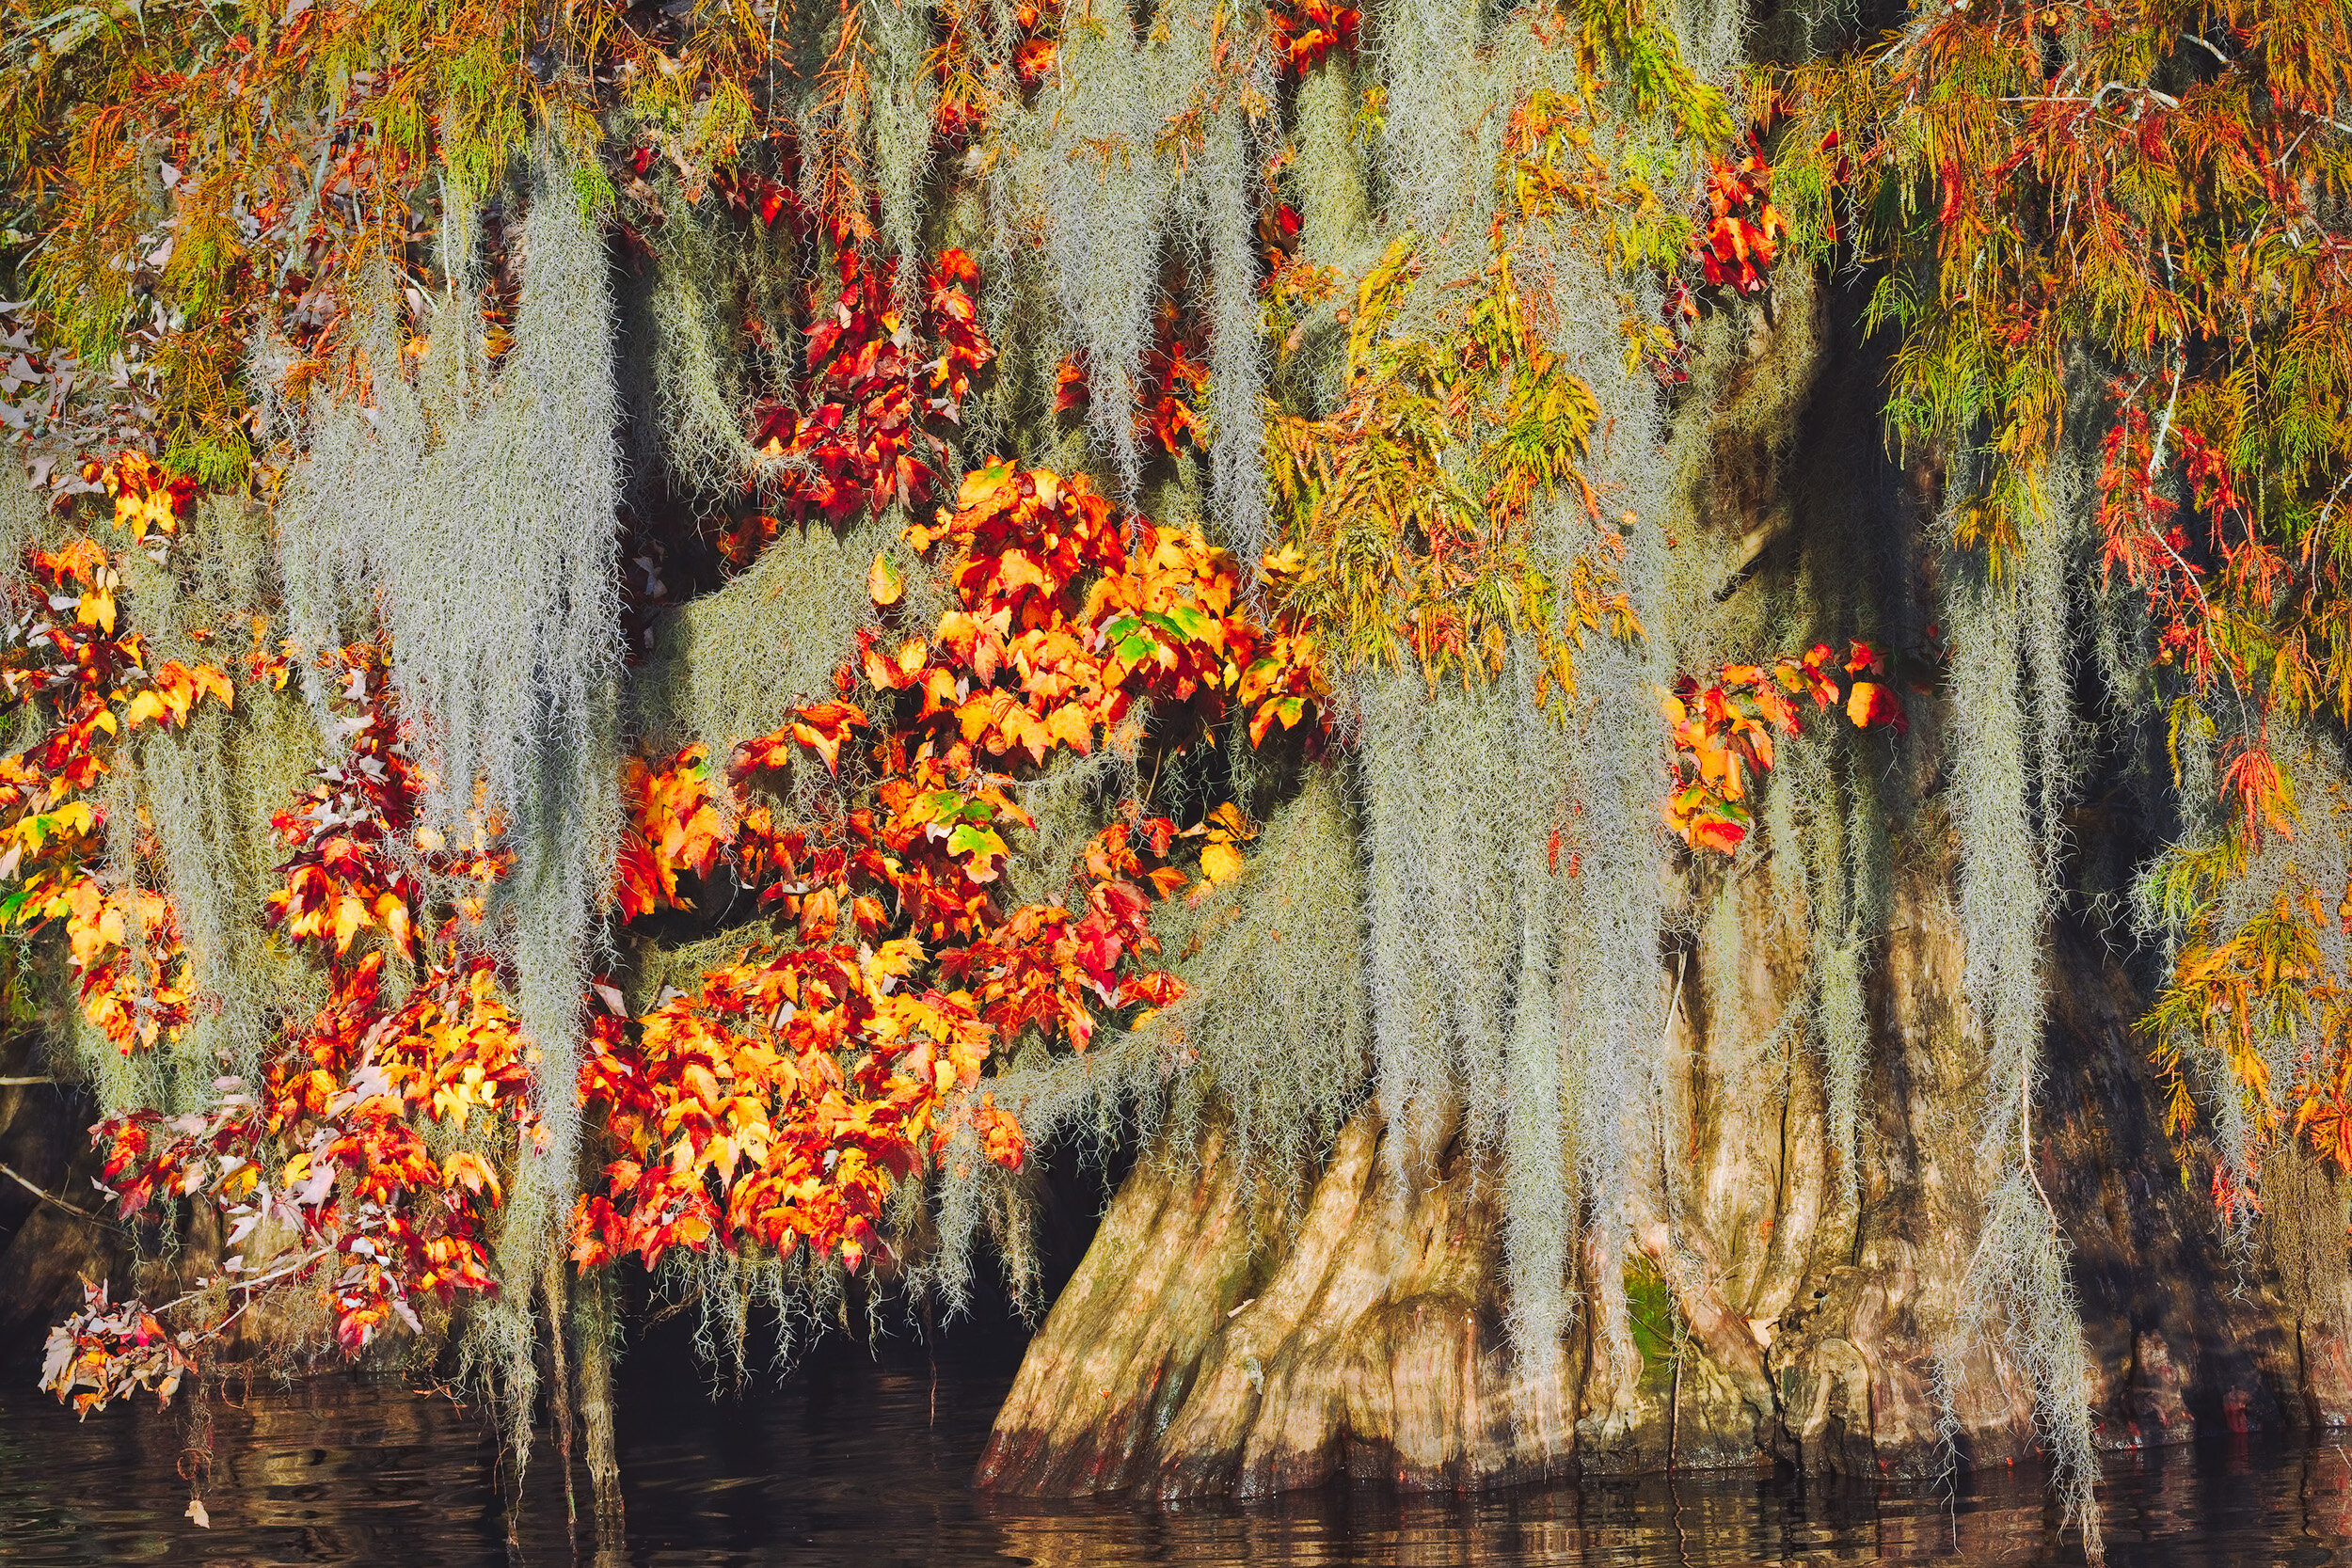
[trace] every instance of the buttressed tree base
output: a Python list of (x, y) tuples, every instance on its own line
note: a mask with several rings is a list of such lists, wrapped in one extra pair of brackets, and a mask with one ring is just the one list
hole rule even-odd
[[(0, 908), (9, 1037), (0, 1050), (0, 1313), (47, 1332), (40, 1383), (87, 1413), (133, 1397), (189, 1401), (240, 1364), (434, 1363), (485, 1393), (519, 1466), (547, 1429), (618, 1528), (611, 1367), (638, 1304), (688, 1304), (722, 1364), (1010, 1296), (1039, 1326), (978, 1473), (1004, 1491), (1259, 1495), (1345, 1476), (1422, 1490), (1661, 1467), (1919, 1474), (2036, 1454), (2094, 1557), (2097, 1453), (2216, 1429), (2352, 1424), (2344, 1174), (2352, 1165), (2352, 838), (2344, 805), (2352, 646), (2345, 0), (2023, 6), (1271, 0), (845, 0), (813, 6), (25, 4), (0, 52), (6, 338)], [(1073, 1280), (1049, 1300), (1035, 1237), (1050, 1154), (1135, 1155)], [(57, 1120), (35, 1080), (86, 1084), (96, 1124)]]

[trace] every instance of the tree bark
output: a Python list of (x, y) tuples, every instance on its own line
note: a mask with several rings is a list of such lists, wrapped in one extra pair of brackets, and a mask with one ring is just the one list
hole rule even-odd
[(578, 1370), (578, 1392), (582, 1439), (599, 1544), (621, 1544), (624, 1513), (615, 1439), (612, 1377), (611, 1277), (608, 1270), (589, 1270), (580, 1279), (574, 1297), (572, 1323)]
[[(1379, 1155), (1386, 1132), (1369, 1109), (1353, 1120), (1310, 1180), (1249, 1187), (1231, 1148), (1212, 1138), (1192, 1161), (1149, 1156), (1118, 1192), (1092, 1247), (1032, 1344), (979, 1466), (978, 1484), (999, 1492), (1258, 1496), (1344, 1477), (1423, 1492), (1508, 1484), (1569, 1473), (1796, 1466), (1820, 1474), (1931, 1473), (1947, 1463), (1939, 1378), (1947, 1378), (1960, 1461), (1994, 1464), (2034, 1449), (2031, 1396), (1999, 1345), (1961, 1339), (1962, 1286), (1977, 1240), (1982, 1181), (1974, 1145), (1982, 1050), (1963, 1023), (1947, 852), (1931, 832), (1899, 881), (1892, 934), (1873, 983), (1873, 1052), (1858, 1206), (1845, 1203), (1818, 1066), (1800, 1042), (1760, 1053), (1806, 980), (1802, 943), (1774, 942), (1770, 877), (1752, 862), (1736, 897), (1747, 941), (1694, 956), (1675, 1033), (1661, 1186), (1677, 1212), (1643, 1215), (1635, 1238), (1670, 1290), (1682, 1342), (1619, 1371), (1584, 1320), (1542, 1365), (1523, 1365), (1508, 1346), (1494, 1173), (1457, 1143), (1424, 1186), (1402, 1184)], [(2035, 1123), (2042, 1178), (2060, 1213), (2097, 1383), (2091, 1396), (2102, 1443), (2118, 1448), (2180, 1441), (2197, 1431), (2352, 1425), (2341, 1203), (2292, 1306), (2268, 1261), (2230, 1246), (2202, 1195), (2183, 1191), (2133, 1021), (2139, 1006), (2129, 979), (2091, 936), (2060, 929), (2052, 942), (2047, 1082)]]

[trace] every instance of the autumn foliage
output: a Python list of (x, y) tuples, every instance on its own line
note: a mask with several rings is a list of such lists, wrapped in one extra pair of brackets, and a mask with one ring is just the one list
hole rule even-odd
[(1336, 49), (1354, 50), (1361, 22), (1359, 9), (1327, 0), (1298, 0), (1295, 3), (1278, 3), (1268, 8), (1275, 51), (1285, 71), (1302, 76)]
[(1802, 699), (1810, 698), (1816, 710), (1836, 710), (1857, 731), (1889, 726), (1899, 735), (1909, 724), (1879, 655), (1868, 643), (1852, 642), (1842, 661), (1828, 644), (1818, 644), (1802, 656), (1781, 656), (1769, 668), (1744, 664), (1726, 665), (1705, 686), (1686, 675), (1663, 703), (1677, 758), (1668, 806), (1669, 822), (1692, 848), (1728, 852), (1740, 847), (1753, 823), (1754, 802), (1776, 757), (1775, 742), (1799, 734)]
[[(1887, 412), (1921, 491), (1948, 483), (1953, 550), (2002, 594), (2084, 516), (2079, 559), (2147, 626), (2146, 682), (2177, 786), (2210, 790), (2214, 830), (2166, 849), (2149, 878), (2170, 983), (2147, 1019), (2179, 1135), (2204, 1125), (2194, 1071), (2220, 1063), (2251, 1150), (2298, 1137), (2352, 1171), (2352, 894), (2304, 879), (2232, 901), (2267, 849), (2312, 832), (2289, 738), (2352, 724), (2352, 241), (2340, 232), (2352, 24), (2330, 4), (1923, 8), (1899, 32), (1837, 59), (1758, 75), (1688, 63), (1647, 3), (1485, 10), (1464, 75), (1556, 49), (1454, 126), (1440, 71), (1334, 0), (1109, 19), (1052, 3), (758, 8), (318, 1), (247, 13), (34, 8), (0, 66), (1, 145), (39, 235), (14, 264), (40, 298), (42, 342), (10, 337), (9, 430), (23, 435), (41, 503), (8, 591), (0, 691), (20, 711), (0, 762), (0, 930), (50, 944), (107, 1067), (183, 1068), (220, 1000), (133, 798), (139, 749), (212, 736), (290, 689), (315, 692), (324, 756), (276, 789), (275, 865), (243, 913), (309, 989), (210, 1081), (199, 1109), (121, 1103), (96, 1129), (115, 1216), (135, 1229), (216, 1219), (227, 1245), (199, 1285), (154, 1308), (96, 1286), (51, 1339), (43, 1386), (89, 1410), (138, 1390), (168, 1399), (268, 1303), (318, 1312), (353, 1354), (496, 1294), (542, 1292), (550, 1323), (564, 1271), (749, 1256), (884, 1287), (905, 1217), (942, 1177), (1020, 1169), (1048, 1135), (998, 1101), (1015, 1057), (1071, 1065), (1179, 1001), (1168, 901), (1245, 891), (1268, 779), (1360, 743), (1355, 705), (1385, 671), (1439, 685), (1528, 677), (1514, 718), (1576, 722), (1580, 655), (1595, 643), (1657, 656), (1613, 660), (1616, 704), (1656, 701), (1618, 834), (1638, 848), (1612, 889), (1553, 833), (1546, 886), (1626, 941), (1614, 967), (1654, 979), (1658, 887), (1747, 843), (1805, 722), (1890, 739), (1938, 676), (1867, 641), (1715, 664), (1645, 471), (1803, 264), (1835, 263), (1872, 291), (1854, 342), (1890, 343)], [(628, 333), (665, 333), (662, 290), (723, 255), (698, 443), (597, 491), (633, 542), (731, 595), (770, 546), (868, 526), (892, 535), (755, 721), (713, 702), (623, 758), (698, 675), (623, 668), (587, 567), (568, 582), (573, 755), (612, 782), (558, 983), (531, 992), (492, 912), (528, 880), (533, 824), (422, 803), (466, 800), (476, 779), (434, 779), (429, 714), (404, 714), (382, 635), (390, 594), (331, 606), (323, 643), (263, 648), (235, 683), (129, 583), (184, 564), (201, 498), (294, 496), (314, 411), (358, 414), (390, 354), (416, 361), (424, 423), (473, 416), (422, 385), (462, 339), (466, 387), (559, 397), (512, 360), (532, 261), (513, 241), (527, 201), (577, 199), (584, 320), (612, 374), (591, 428), (681, 402)], [(1146, 506), (993, 448), (1131, 436), (1152, 454)], [(1816, 957), (1809, 1028), (1868, 1029), (1858, 1000), (1872, 928), (1859, 893)], [(1070, 180), (1074, 63), (1118, 55), (1137, 104)], [(549, 1279), (501, 1275), (501, 1243), (535, 1157), (582, 1139), (534, 1229)], [(1319, 133), (1384, 162), (1330, 235), (1302, 105), (1342, 103)], [(1033, 786), (1090, 758), (1085, 830), (1050, 838)], [(1747, 622), (1800, 646), (1865, 624), (1804, 596)], [(1470, 146), (1485, 161), (1448, 205), (1394, 187)], [(1086, 256), (1044, 321), (1018, 292)], [(2256, 1202), (2249, 1166), (2216, 1175), (2217, 1202)], [(585, 1020), (585, 1052), (521, 1022)], [(670, 659), (662, 638), (628, 638), (629, 657)]]
[[(418, 1301), (495, 1290), (486, 1252), (501, 1179), (533, 1119), (526, 1100), (525, 1042), (500, 991), (495, 962), (460, 950), (462, 924), (479, 913), (479, 898), (464, 896), (437, 922), (419, 876), (448, 885), (485, 885), (501, 872), (500, 858), (478, 848), (452, 850), (414, 827), (420, 784), (416, 753), (392, 706), (382, 648), (358, 643), (333, 657), (332, 684), (348, 739), (341, 761), (325, 762), (273, 824), (290, 851), (265, 914), (297, 950), (313, 956), (327, 975), (326, 1002), (311, 1018), (290, 1025), (256, 1085), (225, 1078), (211, 1111), (173, 1117), (147, 1110), (111, 1118), (96, 1131), (108, 1154), (103, 1173), (123, 1215), (136, 1219), (160, 1199), (199, 1198), (221, 1212), (231, 1250), (219, 1284), (232, 1307), (201, 1335), (215, 1338), (267, 1289), (316, 1291), (340, 1343), (355, 1353), (392, 1323), (419, 1328)], [(95, 1319), (70, 1323), (59, 1333), (98, 1334)], [(388, 971), (417, 980), (387, 994)], [(283, 660), (267, 660), (264, 678), (285, 679)], [(437, 1126), (443, 1152), (436, 1156), (424, 1134)]]
[[(870, 262), (852, 248), (838, 253), (839, 294), (829, 302), (820, 295), (805, 334), (806, 376), (798, 406), (772, 399), (754, 406), (752, 441), (762, 462), (753, 483), (787, 523), (835, 522), (868, 510), (879, 513), (895, 503), (918, 508), (931, 499), (937, 481), (934, 466), (947, 447), (937, 427), (953, 424), (975, 374), (994, 356), (967, 289), (979, 279), (976, 264), (960, 249), (944, 251), (924, 285), (919, 318), (903, 322), (894, 301), (896, 262)], [(779, 527), (779, 517), (760, 513), (722, 539), (722, 547), (736, 564), (744, 564)], [(917, 344), (937, 345), (930, 358), (919, 357)]]
[(1787, 227), (1770, 200), (1772, 170), (1759, 147), (1753, 147), (1736, 164), (1714, 158), (1707, 181), (1708, 218), (1696, 245), (1707, 283), (1749, 294), (1762, 293)]
[[(945, 577), (956, 604), (931, 626), (864, 637), (858, 660), (876, 711), (845, 699), (803, 705), (789, 724), (738, 750), (730, 772), (748, 791), (739, 800), (695, 747), (658, 769), (632, 763), (625, 787), (633, 812), (618, 898), (631, 915), (685, 906), (691, 885), (731, 885), (771, 911), (770, 934), (642, 1019), (603, 1011), (582, 1096), (604, 1108), (616, 1152), (574, 1220), (573, 1257), (589, 1264), (633, 1253), (650, 1266), (672, 1247), (763, 1245), (787, 1257), (802, 1245), (856, 1269), (883, 1244), (876, 1226), (892, 1188), (943, 1157), (1022, 1163), (1024, 1135), (984, 1087), (987, 1065), (1027, 1038), (1083, 1052), (1105, 1022), (1130, 1022), (1181, 994), (1174, 977), (1152, 966), (1151, 906), (1190, 879), (1169, 858), (1198, 840), (1204, 879), (1239, 874), (1230, 829), (1209, 824), (1185, 832), (1130, 802), (1089, 845), (1057, 901), (1009, 905), (1003, 876), (1019, 833), (1035, 826), (1009, 790), (1014, 774), (1107, 745), (1134, 753), (1149, 714), (1161, 733), (1196, 734), (1238, 706), (1256, 737), (1311, 721), (1319, 687), (1296, 639), (1270, 638), (1236, 610), (1234, 562), (1193, 534), (1123, 517), (1084, 480), (993, 462), (965, 476), (955, 510), (907, 531), (907, 544)], [(758, 794), (768, 777), (822, 767), (822, 812), (787, 822)], [(901, 603), (904, 570), (884, 556), (868, 579), (879, 609)], [(950, 1152), (968, 1128), (972, 1154)]]
[(2222, 920), (2227, 895), (2266, 841), (2297, 831), (2290, 736), (2352, 716), (2352, 655), (2342, 476), (2352, 452), (2352, 303), (2340, 215), (2352, 19), (2331, 5), (2142, 3), (2089, 9), (1996, 5), (1940, 8), (1856, 57), (1809, 65), (1786, 79), (1792, 118), (1775, 140), (1783, 188), (1805, 193), (1795, 225), (1820, 255), (1839, 240), (1885, 265), (1868, 319), (1901, 329), (1888, 399), (1894, 434), (1910, 443), (1950, 443), (1978, 466), (1956, 509), (1957, 542), (2002, 573), (2058, 545), (2069, 506), (2058, 476), (2087, 459), (2101, 591), (2137, 599), (2153, 633), (2148, 679), (2179, 786), (2212, 792), (2223, 831), (2169, 849), (2151, 869), (2153, 900), (2179, 940), (2172, 982), (2145, 1021), (2176, 1089), (2173, 1125), (2185, 1135), (2201, 1124), (2180, 1071), (2185, 1051), (2221, 1067), (2253, 1139), (2222, 1161), (2242, 1169), (2280, 1133), (2312, 1132), (2332, 1159), (2352, 1161), (2352, 1143), (2334, 1132), (2346, 1061), (2336, 1035), (2277, 1083), (2269, 1050), (2328, 1011), (2298, 957), (2320, 951), (2335, 894), (2253, 898), (2253, 914)]
[[(230, 678), (211, 664), (150, 659), (140, 635), (131, 627), (115, 559), (98, 539), (83, 532), (56, 550), (35, 549), (27, 561), (30, 582), (17, 591), (0, 673), (7, 699), (38, 716), (39, 739), (0, 761), (0, 874), (9, 884), (0, 902), (0, 926), (30, 931), (61, 921), (86, 1018), (123, 1052), (171, 1040), (185, 1027), (194, 1000), (176, 914), (163, 895), (108, 876), (103, 869), (105, 817), (99, 792), (118, 749), (145, 726), (183, 728), (199, 703), (233, 705)], [(163, 473), (139, 453), (91, 469), (114, 500), (114, 523), (133, 546), (165, 554), (190, 503), (192, 487)]]

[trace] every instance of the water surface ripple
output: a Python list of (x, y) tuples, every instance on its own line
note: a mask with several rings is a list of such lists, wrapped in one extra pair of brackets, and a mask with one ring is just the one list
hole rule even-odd
[[(942, 1366), (935, 1378), (918, 1352), (876, 1359), (834, 1344), (785, 1382), (716, 1403), (677, 1366), (624, 1367), (621, 1434), (628, 1518), (627, 1547), (598, 1554), (581, 1534), (582, 1568), (684, 1568), (688, 1565), (961, 1565), (1351, 1564), (1722, 1568), (1749, 1564), (2079, 1562), (2078, 1546), (2049, 1542), (2038, 1477), (2009, 1472), (1963, 1481), (1957, 1489), (1803, 1486), (1787, 1480), (1663, 1477), (1428, 1500), (1339, 1489), (1257, 1505), (1012, 1504), (975, 1496), (967, 1481), (1009, 1369)], [(200, 1530), (183, 1516), (189, 1492), (174, 1472), (183, 1439), (177, 1413), (113, 1411), (83, 1422), (23, 1386), (0, 1386), (0, 1563), (385, 1564), (405, 1568), (508, 1564), (503, 1503), (477, 1414), (397, 1383), (338, 1376), (254, 1394), (241, 1409), (214, 1404), (215, 1465), (204, 1495), (213, 1528)], [(2308, 1568), (2352, 1561), (2352, 1454), (2344, 1446), (2259, 1438), (2111, 1459), (2102, 1489), (2112, 1564), (2188, 1568)], [(526, 1480), (519, 1561), (570, 1565), (560, 1474), (547, 1449)]]

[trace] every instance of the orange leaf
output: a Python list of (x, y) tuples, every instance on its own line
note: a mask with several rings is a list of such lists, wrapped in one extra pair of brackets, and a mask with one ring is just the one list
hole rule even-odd
[(1876, 682), (1856, 681), (1848, 696), (1847, 712), (1850, 721), (1858, 728), (1867, 729), (1880, 724), (1892, 724), (1899, 735), (1907, 730), (1907, 720), (1899, 704), (1889, 688)]
[(1710, 848), (1730, 854), (1743, 840), (1748, 830), (1739, 823), (1712, 817), (1693, 821), (1689, 833), (1689, 841), (1693, 848)]

